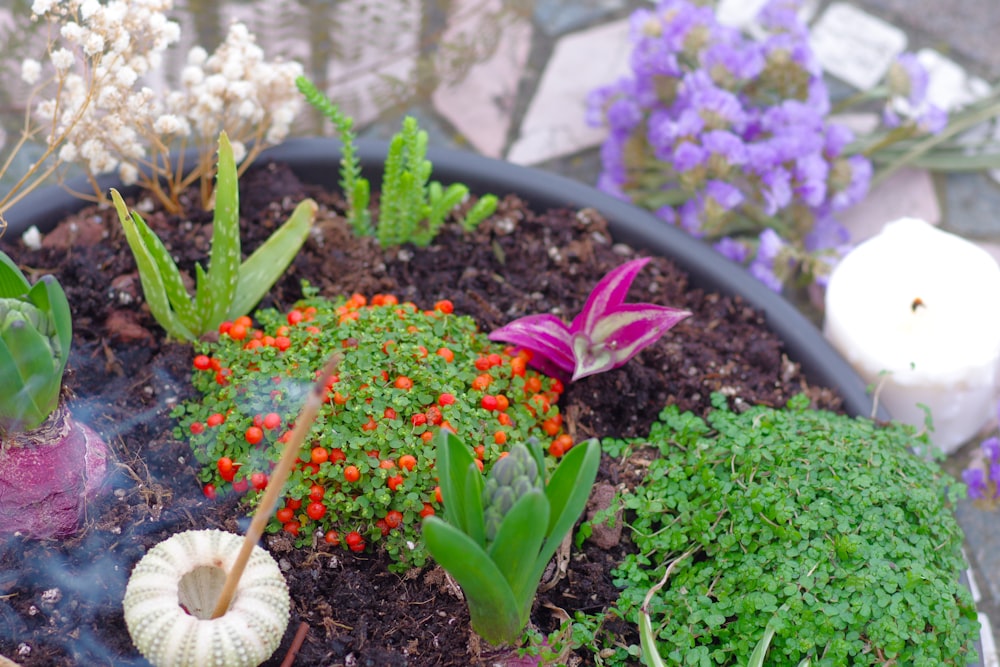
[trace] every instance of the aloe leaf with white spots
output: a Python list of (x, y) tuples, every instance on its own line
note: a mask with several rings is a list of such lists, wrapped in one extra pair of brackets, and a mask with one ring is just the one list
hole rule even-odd
[(230, 307), (227, 317), (233, 319), (250, 311), (261, 299), (287, 268), (308, 236), (318, 207), (315, 201), (308, 199), (298, 204), (289, 218), (271, 237), (243, 262), (239, 269), (237, 290)]
[[(116, 209), (126, 237), (137, 265), (145, 298), (153, 316), (171, 337), (186, 340), (192, 340), (196, 337), (190, 329), (182, 323), (179, 316), (172, 306), (168, 286), (177, 268), (166, 249), (150, 230), (150, 236), (157, 241), (150, 248), (140, 230), (148, 228), (141, 216), (135, 212), (129, 214), (123, 200), (117, 190), (111, 189), (111, 197)], [(173, 268), (166, 272), (166, 278), (160, 264)], [(178, 272), (177, 279), (181, 279)]]
[(220, 135), (213, 231), (208, 269), (196, 265), (195, 294), (193, 299), (184, 284), (182, 276), (168, 250), (137, 212), (129, 213), (120, 193), (112, 189), (111, 196), (138, 268), (145, 298), (155, 319), (172, 337), (190, 342), (217, 328), (227, 318), (235, 318), (248, 313), (280, 277), (307, 238), (318, 206), (311, 198), (301, 202), (287, 221), (244, 262), (240, 261), (238, 176), (231, 146), (224, 132)]
[[(205, 282), (198, 282), (195, 301), (205, 302), (206, 309), (202, 311), (205, 329), (214, 328), (226, 317), (237, 291), (241, 258), (241, 249), (239, 227), (239, 200), (237, 171), (232, 148), (226, 133), (222, 132), (219, 138), (217, 177), (210, 260)], [(207, 291), (206, 298), (202, 299), (202, 289)]]

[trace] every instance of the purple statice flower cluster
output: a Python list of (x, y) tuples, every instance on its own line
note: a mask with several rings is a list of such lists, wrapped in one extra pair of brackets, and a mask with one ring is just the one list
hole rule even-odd
[[(713, 243), (724, 255), (749, 266), (752, 273), (778, 292), (796, 274), (808, 281), (821, 280), (847, 248), (848, 234), (834, 216), (866, 196), (873, 168), (866, 157), (847, 153), (855, 138), (850, 130), (829, 120), (831, 105), (819, 62), (808, 44), (808, 28), (798, 17), (799, 0), (771, 0), (756, 18), (765, 35), (756, 40), (718, 22), (712, 7), (689, 0), (660, 0), (656, 7), (632, 13), (630, 73), (614, 83), (592, 91), (588, 99), (587, 120), (610, 131), (601, 148), (603, 169), (597, 185), (605, 191), (654, 211), (657, 216)], [(927, 87), (914, 73), (905, 92), (914, 97), (908, 108), (916, 108)], [(896, 76), (901, 82), (911, 63), (907, 59)]]
[(976, 503), (984, 507), (993, 508), (1000, 504), (1000, 438), (993, 436), (983, 441), (980, 446), (980, 458), (962, 472), (962, 478), (967, 487), (968, 497)]

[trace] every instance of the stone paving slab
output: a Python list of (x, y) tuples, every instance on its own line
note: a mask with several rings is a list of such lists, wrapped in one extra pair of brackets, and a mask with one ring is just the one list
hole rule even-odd
[(854, 0), (855, 4), (881, 16), (904, 29), (917, 32), (913, 37), (921, 39), (922, 45), (945, 45), (948, 50), (968, 63), (970, 67), (981, 70), (981, 74), (992, 80), (1000, 79), (1000, 51), (997, 47), (997, 36), (1000, 32), (1000, 6), (996, 0)]
[(586, 95), (597, 86), (613, 82), (627, 71), (628, 53), (628, 20), (617, 21), (567, 35), (559, 40), (546, 66), (536, 92), (521, 123), (519, 135), (507, 153), (507, 160), (524, 165), (533, 165), (597, 145), (604, 137), (604, 130), (588, 126), (584, 116)]

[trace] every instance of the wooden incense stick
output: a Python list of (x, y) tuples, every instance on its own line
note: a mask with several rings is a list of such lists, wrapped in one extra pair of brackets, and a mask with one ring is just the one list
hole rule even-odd
[(237, 558), (227, 576), (220, 596), (211, 618), (215, 619), (224, 615), (228, 609), (254, 547), (260, 539), (270, 518), (276, 507), (286, 481), (295, 463), (302, 445), (308, 435), (319, 409), (322, 405), (327, 383), (335, 373), (341, 359), (341, 355), (334, 355), (327, 363), (322, 372), (315, 382), (299, 414), (281, 457), (273, 471), (263, 496), (259, 502)]

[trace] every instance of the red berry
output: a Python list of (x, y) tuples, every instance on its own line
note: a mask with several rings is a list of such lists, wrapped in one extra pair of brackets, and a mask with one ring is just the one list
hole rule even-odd
[(276, 517), (279, 522), (283, 524), (290, 522), (294, 519), (294, 510), (288, 507), (279, 509), (276, 513)]
[(205, 426), (202, 422), (192, 422), (189, 428), (191, 433), (195, 435), (198, 435), (204, 432)]
[(262, 490), (267, 486), (268, 478), (266, 474), (262, 472), (254, 472), (250, 477), (250, 483), (254, 488), (258, 490)]
[(403, 517), (402, 513), (396, 510), (392, 510), (386, 514), (385, 521), (391, 530), (398, 527), (402, 524)]
[(216, 497), (216, 487), (210, 483), (206, 483), (203, 487), (203, 494), (208, 498), (214, 500)]
[(229, 457), (220, 457), (217, 462), (217, 468), (222, 478), (226, 481), (232, 482), (237, 468)]
[(325, 542), (336, 546), (340, 544), (340, 540), (339, 535), (336, 530), (330, 530), (325, 534), (324, 539)]
[(435, 510), (430, 504), (425, 502), (423, 505), (423, 509), (420, 512), (420, 516), (425, 518), (435, 514)]
[(207, 370), (211, 368), (211, 358), (206, 355), (202, 354), (195, 357), (193, 363), (194, 367), (198, 370)]
[(249, 486), (247, 479), (241, 479), (241, 480), (233, 482), (233, 490), (238, 493), (244, 493), (248, 490)]
[(402, 475), (394, 475), (396, 476), (388, 477), (387, 484), (392, 491), (396, 491), (399, 487), (403, 485), (404, 479)]
[(302, 499), (297, 499), (287, 498), (286, 501), (286, 507), (287, 507), (293, 510), (297, 510), (301, 507), (302, 503)]
[(314, 520), (319, 520), (326, 514), (326, 506), (320, 502), (313, 502), (308, 505), (306, 512), (309, 517)]
[(283, 525), (284, 531), (296, 537), (299, 533), (300, 525), (297, 521), (289, 521)]
[(325, 492), (325, 488), (318, 484), (313, 484), (310, 488), (309, 494), (309, 498), (313, 501), (317, 502), (321, 500), (324, 496)]
[(355, 466), (351, 465), (344, 468), (344, 477), (347, 482), (357, 482), (360, 478), (360, 470)]
[(338, 448), (335, 448), (329, 453), (328, 458), (330, 462), (337, 463), (335, 462), (346, 460), (346, 456), (342, 449)]
[(359, 552), (364, 550), (365, 546), (364, 538), (356, 531), (350, 531), (345, 537), (345, 542), (352, 551)]
[(487, 394), (482, 397), (481, 402), (481, 408), (491, 411), (498, 409), (498, 401), (496, 396)]
[(275, 429), (281, 425), (281, 417), (276, 413), (271, 412), (267, 414), (263, 419), (263, 425), (265, 429), (271, 430)]
[(312, 463), (319, 465), (329, 460), (330, 456), (329, 452), (324, 447), (318, 446), (312, 449), (310, 453), (310, 459)]
[(443, 406), (450, 405), (454, 404), (456, 399), (454, 395), (450, 393), (443, 393), (439, 395), (438, 401), (439, 405)]
[(427, 423), (427, 416), (423, 413), (418, 413), (411, 416), (411, 422), (414, 427), (424, 425)]
[(213, 413), (215, 414), (210, 415), (206, 421), (207, 425), (210, 427), (215, 427), (221, 425), (225, 420), (224, 415), (217, 413)]
[(245, 438), (248, 443), (252, 445), (259, 444), (263, 439), (263, 433), (262, 429), (256, 426), (250, 426), (245, 433)]

